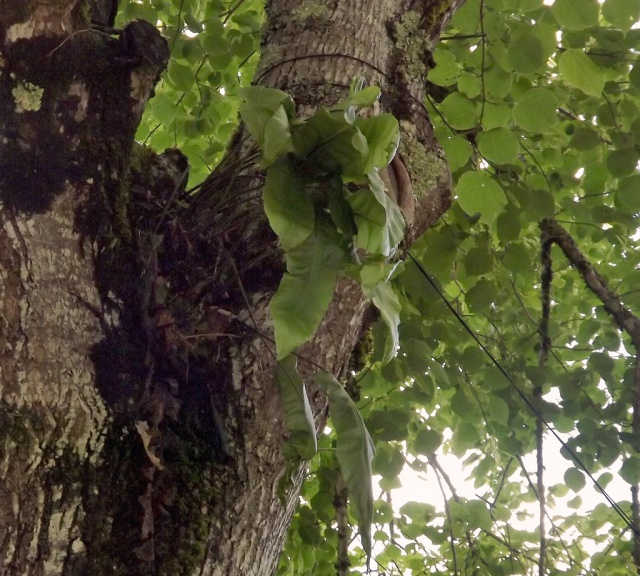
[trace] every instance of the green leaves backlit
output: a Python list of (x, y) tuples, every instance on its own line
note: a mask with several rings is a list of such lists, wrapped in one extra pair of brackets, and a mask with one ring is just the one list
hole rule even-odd
[(468, 215), (473, 216), (476, 214), (480, 214), (480, 220), (488, 224), (492, 224), (507, 203), (507, 199), (500, 185), (487, 173), (483, 171), (477, 172), (468, 172), (463, 175), (458, 182), (456, 189), (459, 204)]
[(563, 78), (569, 85), (579, 89), (588, 95), (598, 96), (603, 92), (606, 77), (603, 70), (596, 65), (585, 53), (580, 50), (571, 49), (564, 52), (560, 55), (558, 66)]

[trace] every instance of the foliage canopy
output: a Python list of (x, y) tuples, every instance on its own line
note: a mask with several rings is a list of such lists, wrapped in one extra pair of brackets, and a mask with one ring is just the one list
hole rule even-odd
[[(552, 298), (548, 320), (543, 325), (540, 222), (551, 217), (561, 224), (619, 301), (635, 315), (640, 308), (640, 253), (635, 249), (640, 209), (640, 28), (640, 0), (468, 0), (454, 17), (435, 52), (427, 106), (454, 177), (456, 202), (447, 215), (410, 250), (413, 257), (392, 281), (401, 303), (398, 354), (388, 363), (383, 354), (390, 332), (381, 325), (372, 328), (373, 353), (366, 357), (366, 366), (349, 385), (377, 450), (372, 464), (376, 479), (373, 538), (374, 569), (385, 575), (443, 573), (500, 575), (537, 573), (541, 550), (535, 509), (538, 492), (534, 452), (543, 463), (559, 452), (568, 462), (563, 483), (547, 486), (545, 564), (549, 574), (635, 575), (633, 534), (626, 519), (633, 515), (631, 498), (618, 502), (618, 511), (600, 495), (588, 514), (580, 510), (581, 498), (593, 495), (593, 477), (605, 490), (617, 475), (630, 489), (640, 482), (637, 412), (634, 337), (623, 332), (559, 247), (550, 248)], [(138, 138), (157, 149), (178, 146), (191, 158), (193, 183), (199, 182), (219, 158), (236, 124), (237, 111), (255, 67), (263, 9), (260, 1), (146, 0), (124, 4), (119, 17), (124, 21), (137, 17), (161, 23), (172, 49), (172, 62), (138, 132)], [(340, 425), (337, 418), (317, 440), (319, 454), (313, 459), (281, 563), (280, 574), (334, 574), (339, 541), (334, 500), (339, 478), (334, 432)], [(290, 255), (307, 244), (314, 233), (314, 208), (272, 196), (267, 185), (265, 204), (276, 233), (282, 204), (294, 211), (297, 228), (283, 220)], [(403, 468), (438, 478), (443, 494), (422, 494), (398, 508), (394, 504)], [(294, 145), (276, 138), (263, 158), (275, 190), (278, 178), (296, 178), (295, 168), (277, 159)], [(459, 497), (460, 478), (448, 477), (440, 462), (444, 453), (463, 460), (476, 496)], [(352, 568), (364, 565), (363, 552), (355, 542), (349, 550)], [(298, 340), (285, 346), (287, 354), (310, 335), (308, 325)], [(563, 447), (543, 425), (543, 421), (567, 443)], [(552, 344), (545, 359), (545, 345), (540, 332)], [(332, 383), (326, 383), (329, 395), (338, 394)], [(292, 111), (284, 99), (284, 118)], [(436, 280), (429, 283), (420, 266)], [(305, 413), (298, 422), (304, 434)], [(290, 356), (282, 370), (292, 369)]]

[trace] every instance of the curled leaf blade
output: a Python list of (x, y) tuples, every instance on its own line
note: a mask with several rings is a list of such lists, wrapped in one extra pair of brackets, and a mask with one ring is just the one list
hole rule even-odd
[(303, 380), (297, 370), (295, 356), (290, 355), (276, 363), (275, 375), (281, 393), (283, 410), (285, 415), (285, 423), (290, 435), (287, 444), (295, 454), (304, 460), (310, 460), (317, 451), (317, 441), (313, 416)]
[(336, 432), (336, 454), (340, 469), (349, 493), (349, 501), (357, 520), (363, 547), (369, 559), (371, 553), (371, 529), (373, 518), (372, 462), (375, 451), (374, 445), (357, 408), (341, 384), (330, 373), (322, 372), (316, 376), (316, 382), (328, 396), (331, 419)]

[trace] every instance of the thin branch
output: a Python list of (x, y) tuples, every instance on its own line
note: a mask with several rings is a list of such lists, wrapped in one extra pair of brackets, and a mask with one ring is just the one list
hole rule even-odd
[[(391, 544), (396, 545), (395, 536), (395, 523), (393, 515), (389, 523), (389, 530), (390, 540)], [(386, 490), (386, 500), (391, 510), (393, 509), (392, 503), (391, 492)]]
[(479, 119), (482, 124), (486, 101), (485, 78), (485, 69), (486, 47), (486, 40), (484, 26), (484, 0), (481, 0), (479, 8), (479, 21), (481, 33), (481, 68), (480, 68), (482, 104)]
[(453, 40), (474, 39), (480, 38), (484, 37), (480, 34), (475, 33), (477, 34), (469, 34), (447, 35), (442, 35), (440, 38), (441, 41)]
[[(534, 386), (533, 394), (539, 410), (536, 420), (536, 444), (537, 466), (537, 487), (539, 506), (539, 555), (538, 570), (539, 576), (544, 576), (546, 551), (546, 538), (545, 527), (546, 505), (544, 478), (544, 461), (543, 456), (544, 434), (544, 425), (541, 417), (542, 401), (542, 384)], [(543, 369), (546, 365), (551, 343), (549, 335), (549, 321), (551, 305), (550, 293), (553, 274), (551, 252), (552, 242), (543, 234), (541, 245), (541, 303), (542, 312), (539, 330), (541, 340), (538, 361), (538, 368)]]
[(490, 505), (490, 509), (493, 509), (496, 505), (509, 473), (511, 465), (513, 461), (513, 457), (510, 457), (509, 460), (504, 468), (499, 486), (494, 497), (493, 501)]
[[(634, 440), (633, 447), (637, 452), (640, 448), (640, 322), (622, 302), (618, 296), (611, 291), (603, 279), (584, 256), (567, 231), (553, 219), (547, 218), (540, 223), (544, 243), (556, 243), (574, 267), (580, 274), (590, 290), (599, 298), (607, 312), (612, 315), (618, 326), (630, 336), (636, 351), (633, 398), (632, 403), (632, 419), (631, 423)], [(633, 558), (637, 573), (640, 574), (640, 499), (638, 495), (638, 486), (631, 486), (631, 521), (634, 533), (633, 546)]]
[(226, 25), (228, 21), (236, 10), (246, 1), (244, 0), (239, 0), (236, 5), (225, 12), (220, 16), (224, 15), (225, 17), (223, 21), (223, 25)]
[(531, 158), (538, 168), (544, 179), (550, 192), (552, 192), (552, 187), (546, 172), (540, 164), (534, 154), (523, 144), (522, 140), (518, 140), (520, 145)]
[[(634, 387), (632, 405), (632, 432), (634, 439), (634, 448), (636, 453), (640, 447), (640, 351), (636, 347), (636, 352), (634, 378)], [(640, 539), (637, 534), (640, 529), (640, 500), (638, 494), (638, 485), (631, 486), (632, 502), (632, 520), (636, 536), (634, 539), (633, 556), (637, 572), (640, 576)]]
[(460, 499), (454, 486), (445, 470), (441, 466), (437, 459), (436, 454), (432, 454), (427, 457), (429, 464), (433, 467), (437, 474), (441, 475), (448, 487), (451, 492), (454, 499), (457, 503), (460, 503)]
[(640, 322), (612, 291), (608, 287), (603, 279), (585, 257), (569, 234), (555, 219), (545, 218), (540, 224), (544, 240), (557, 244), (570, 262), (579, 273), (588, 287), (598, 298), (602, 303), (607, 311), (611, 314), (621, 330), (625, 331), (631, 338), (636, 351), (640, 350)]
[[(455, 536), (453, 530), (453, 524), (447, 497), (442, 484), (441, 476), (438, 472), (438, 469), (441, 469), (434, 455), (429, 458), (429, 463), (433, 466), (436, 473), (436, 477), (443, 499), (445, 510), (445, 512), (449, 526), (450, 543), (453, 563), (453, 572), (454, 576), (459, 574), (457, 559), (455, 540)], [(458, 501), (457, 496), (453, 491), (455, 501)]]
[(337, 526), (338, 547), (337, 552), (337, 576), (348, 576), (350, 564), (348, 552), (349, 545), (350, 529), (347, 514), (347, 488), (341, 473), (339, 474), (336, 483), (333, 503), (335, 510)]
[[(580, 568), (584, 568), (582, 564), (572, 556), (567, 546), (562, 538), (562, 534), (554, 522), (552, 517), (546, 511), (545, 513), (546, 517), (551, 527), (554, 534), (564, 550), (570, 563), (577, 564)], [(520, 455), (516, 455), (517, 460), (533, 494), (538, 500), (538, 492), (536, 486), (528, 472)]]

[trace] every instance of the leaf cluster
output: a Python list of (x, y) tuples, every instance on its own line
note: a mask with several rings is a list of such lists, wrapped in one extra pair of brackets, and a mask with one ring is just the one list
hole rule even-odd
[(168, 68), (148, 105), (136, 135), (137, 140), (161, 151), (167, 148), (178, 148), (188, 156), (190, 165), (190, 184), (198, 184), (203, 180), (220, 159), (228, 141), (237, 126), (237, 112), (240, 101), (238, 89), (251, 81), (258, 59), (258, 50), (264, 16), (264, 3), (260, 0), (244, 0), (233, 2), (220, 0), (131, 0), (122, 3), (115, 26), (121, 26), (132, 19), (141, 18), (157, 24), (171, 48), (171, 58)]
[[(371, 107), (379, 96), (379, 89), (356, 82), (346, 99), (330, 109), (321, 107), (306, 120), (295, 118), (295, 105), (283, 91), (257, 86), (241, 89), (240, 117), (262, 151), (262, 167), (267, 171), (263, 195), (266, 215), (284, 250), (287, 269), (270, 304), (279, 363), (277, 371), (287, 426), (290, 436), (288, 445), (294, 456), (308, 460), (316, 453), (317, 447), (313, 417), (302, 378), (297, 374), (293, 352), (315, 333), (331, 301), (339, 274), (346, 273), (360, 282), (364, 293), (380, 311), (382, 319), (389, 330), (384, 361), (390, 361), (397, 347), (400, 303), (389, 281), (398, 266), (393, 261), (404, 233), (404, 221), (398, 207), (387, 195), (379, 170), (385, 169), (395, 154), (399, 143), (399, 127), (394, 117), (388, 114), (359, 118), (357, 109)], [(315, 382), (326, 392), (336, 436), (337, 461), (349, 494), (366, 553), (370, 555), (373, 506), (371, 479), (372, 442), (357, 409), (341, 385), (329, 373), (321, 372)]]
[(315, 333), (330, 303), (339, 274), (345, 273), (360, 282), (364, 292), (380, 310), (392, 336), (385, 354), (388, 361), (394, 354), (397, 344), (397, 327), (399, 320), (399, 302), (389, 282), (397, 266), (392, 261), (403, 238), (404, 220), (397, 205), (388, 197), (379, 171), (387, 167), (398, 147), (399, 131), (397, 120), (389, 114), (363, 118), (356, 115), (357, 109), (372, 106), (379, 96), (379, 89), (354, 84), (349, 97), (331, 109), (321, 107), (310, 117), (304, 120), (296, 118), (294, 103), (285, 92), (259, 86), (243, 88), (240, 116), (262, 151), (262, 166), (267, 171), (263, 197), (266, 215), (284, 250), (287, 270), (271, 302), (278, 360), (287, 357)]

